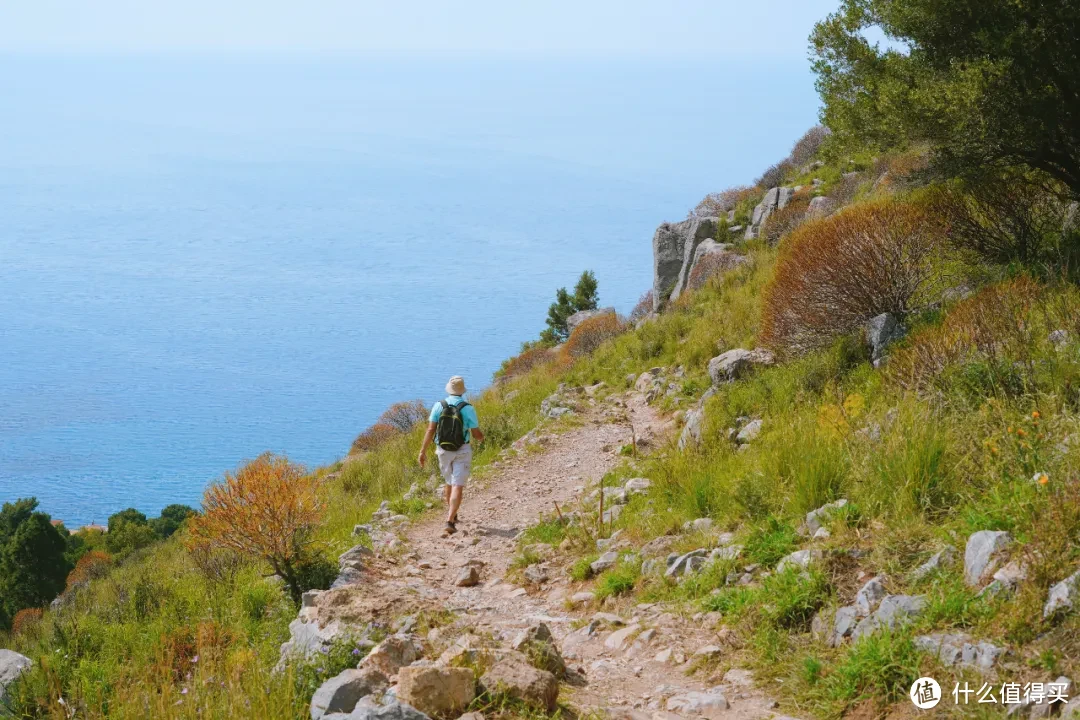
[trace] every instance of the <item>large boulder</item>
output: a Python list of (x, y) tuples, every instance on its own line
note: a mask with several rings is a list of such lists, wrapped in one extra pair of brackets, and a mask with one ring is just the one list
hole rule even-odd
[(511, 652), (495, 662), (480, 679), (480, 685), (486, 692), (495, 697), (503, 696), (515, 699), (532, 706), (551, 712), (557, 708), (559, 688), (558, 680), (552, 673), (536, 668), (529, 663), (528, 659), (519, 653)]
[(407, 634), (389, 636), (375, 646), (367, 656), (362, 659), (358, 667), (375, 669), (390, 678), (396, 675), (401, 668), (409, 665), (422, 657), (423, 648), (421, 643), (417, 637)]
[(1007, 531), (992, 531), (986, 530), (973, 533), (969, 538), (965, 552), (965, 580), (969, 586), (977, 587), (992, 576), (999, 564), (1004, 550), (1012, 544), (1012, 536)]
[(351, 713), (361, 699), (369, 695), (384, 693), (389, 685), (387, 677), (381, 673), (370, 668), (363, 669), (348, 669), (323, 683), (315, 692), (310, 703), (310, 715), (312, 720), (320, 720), (328, 714), (341, 713)]
[(446, 667), (431, 665), (416, 665), (402, 668), (398, 676), (397, 698), (427, 715), (450, 716), (461, 713), (475, 698), (475, 678), (470, 668)]
[(677, 223), (664, 223), (657, 228), (653, 238), (654, 276), (653, 281), (653, 312), (661, 310), (669, 299), (677, 298), (685, 287), (698, 245), (703, 241), (716, 237), (718, 218), (693, 218)]
[(775, 364), (775, 355), (768, 350), (760, 348), (751, 351), (739, 348), (728, 351), (710, 360), (708, 371), (714, 387), (739, 379), (755, 366), (769, 366)]
[(29, 670), (33, 663), (29, 658), (13, 651), (5, 649), (0, 649), (0, 701), (5, 697), (6, 688), (17, 679), (25, 672)]
[(568, 330), (571, 334), (581, 323), (591, 319), (608, 315), (615, 317), (617, 311), (612, 307), (605, 308), (579, 311), (567, 317), (566, 321)]

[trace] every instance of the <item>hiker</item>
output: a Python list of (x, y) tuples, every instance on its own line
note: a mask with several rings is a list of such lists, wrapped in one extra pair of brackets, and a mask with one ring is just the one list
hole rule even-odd
[(445, 389), (448, 394), (447, 398), (436, 403), (431, 409), (428, 426), (417, 461), (422, 468), (425, 464), (427, 448), (434, 438), (440, 471), (444, 479), (444, 501), (447, 505), (448, 511), (445, 530), (449, 534), (456, 532), (457, 513), (460, 507), (464, 488), (470, 476), (472, 460), (471, 439), (482, 442), (485, 434), (480, 430), (475, 409), (463, 399), (466, 390), (464, 380), (461, 376), (453, 376), (448, 382)]

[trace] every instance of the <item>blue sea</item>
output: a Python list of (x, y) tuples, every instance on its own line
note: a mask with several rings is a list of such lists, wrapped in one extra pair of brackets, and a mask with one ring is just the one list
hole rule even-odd
[(313, 466), (334, 461), (389, 403), (404, 399), (437, 400), (448, 375), (463, 374), (473, 389), (487, 385), (500, 362), (540, 331), (554, 291), (590, 268), (598, 275), (602, 303), (627, 313), (651, 283), (651, 235), (659, 222), (680, 220), (705, 193), (752, 180), (816, 120), (817, 103), (806, 61), (722, 58), (648, 59), (504, 57), (0, 56), (0, 372), (0, 502), (30, 496), (70, 527), (104, 520), (129, 505), (152, 515), (173, 501), (197, 505), (207, 481), (268, 449)]

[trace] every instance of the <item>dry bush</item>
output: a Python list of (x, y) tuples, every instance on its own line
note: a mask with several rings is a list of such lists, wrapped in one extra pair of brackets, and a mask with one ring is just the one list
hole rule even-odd
[(196, 663), (211, 664), (223, 657), (228, 649), (236, 640), (234, 633), (226, 627), (214, 621), (210, 620), (198, 623), (195, 628), (188, 626), (180, 626), (161, 636), (160, 651), (157, 666), (165, 669), (175, 682), (181, 682), (188, 678), (195, 669)]
[(639, 300), (630, 313), (628, 320), (629, 324), (635, 324), (642, 319), (653, 312), (654, 302), (654, 294), (651, 289), (641, 296)]
[(805, 166), (813, 160), (824, 141), (831, 133), (827, 128), (821, 125), (817, 125), (808, 130), (794, 145), (790, 154), (789, 159), (794, 166), (801, 168)]
[(932, 261), (941, 227), (925, 205), (880, 200), (853, 207), (827, 218), (807, 222), (797, 229), (784, 245), (765, 295), (762, 322), (762, 342), (782, 354), (797, 354), (830, 342), (834, 337), (853, 331), (871, 318), (885, 312), (904, 315), (932, 291)]
[(203, 543), (190, 543), (188, 547), (189, 554), (193, 563), (201, 575), (208, 580), (218, 584), (231, 584), (239, 572), (250, 564), (249, 560), (235, 551), (213, 546)]
[(1020, 277), (984, 288), (976, 294), (959, 302), (938, 326), (927, 329), (910, 340), (907, 346), (893, 352), (888, 368), (889, 377), (907, 389), (923, 390), (948, 367), (976, 359), (999, 361), (1022, 356), (1032, 343), (1029, 314), (1042, 295), (1042, 285), (1027, 277)]
[(43, 612), (41, 608), (25, 608), (17, 612), (14, 617), (12, 623), (12, 633), (15, 635), (23, 634), (33, 629), (40, 623), (43, 616)]
[(806, 219), (806, 215), (811, 199), (808, 193), (799, 193), (792, 197), (784, 207), (773, 211), (762, 226), (759, 236), (769, 244), (775, 246), (781, 239), (796, 228)]
[(395, 403), (388, 407), (379, 418), (376, 424), (383, 424), (388, 425), (403, 433), (409, 432), (415, 425), (428, 418), (428, 410), (423, 401), (419, 399)]
[(735, 186), (716, 193), (711, 193), (701, 200), (689, 214), (690, 217), (722, 217), (735, 208), (736, 204), (743, 198), (748, 191), (753, 191), (754, 188), (743, 186)]
[(75, 586), (102, 577), (107, 574), (108, 570), (112, 563), (111, 556), (104, 552), (95, 550), (90, 550), (79, 559), (67, 578), (66, 585), (66, 590), (70, 590)]
[(517, 355), (505, 361), (498, 376), (507, 379), (526, 374), (534, 368), (554, 360), (551, 350), (543, 346), (534, 346), (526, 349)]
[(933, 206), (949, 223), (949, 239), (956, 246), (995, 261), (1031, 261), (1040, 258), (1064, 226), (1069, 208), (1045, 185), (1015, 173), (1005, 173), (964, 183), (952, 183), (939, 187), (933, 195)]
[(755, 181), (755, 185), (768, 189), (778, 186), (782, 184), (787, 174), (794, 167), (789, 159), (785, 159), (766, 169), (760, 177)]
[(747, 257), (732, 252), (714, 253), (706, 254), (695, 264), (687, 280), (687, 290), (698, 290), (705, 286), (711, 278), (721, 275), (738, 267), (748, 262)]
[(608, 340), (613, 338), (622, 333), (627, 327), (614, 313), (607, 313), (585, 320), (576, 327), (564, 346), (563, 351), (568, 358), (579, 358), (590, 354)]
[(352, 444), (349, 453), (351, 455), (375, 450), (387, 442), (401, 435), (401, 431), (391, 425), (381, 422), (373, 425), (358, 435)]
[(860, 186), (869, 179), (865, 173), (857, 172), (844, 174), (841, 179), (833, 188), (829, 196), (833, 203), (833, 208), (838, 209), (845, 207), (852, 203), (858, 193)]
[(304, 567), (311, 559), (315, 543), (314, 535), (323, 514), (323, 505), (318, 496), (319, 481), (303, 467), (282, 456), (266, 453), (244, 465), (234, 474), (226, 473), (223, 479), (210, 485), (203, 495), (203, 513), (189, 520), (189, 546), (205, 545), (230, 551), (264, 560), (286, 582), (294, 601), (298, 602), (303, 591)]

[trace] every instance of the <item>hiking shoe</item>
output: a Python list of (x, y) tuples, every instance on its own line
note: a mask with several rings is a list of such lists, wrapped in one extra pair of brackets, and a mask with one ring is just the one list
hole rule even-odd
[(447, 522), (445, 526), (444, 532), (448, 534), (452, 534), (456, 532), (456, 528), (455, 523), (451, 522)]

